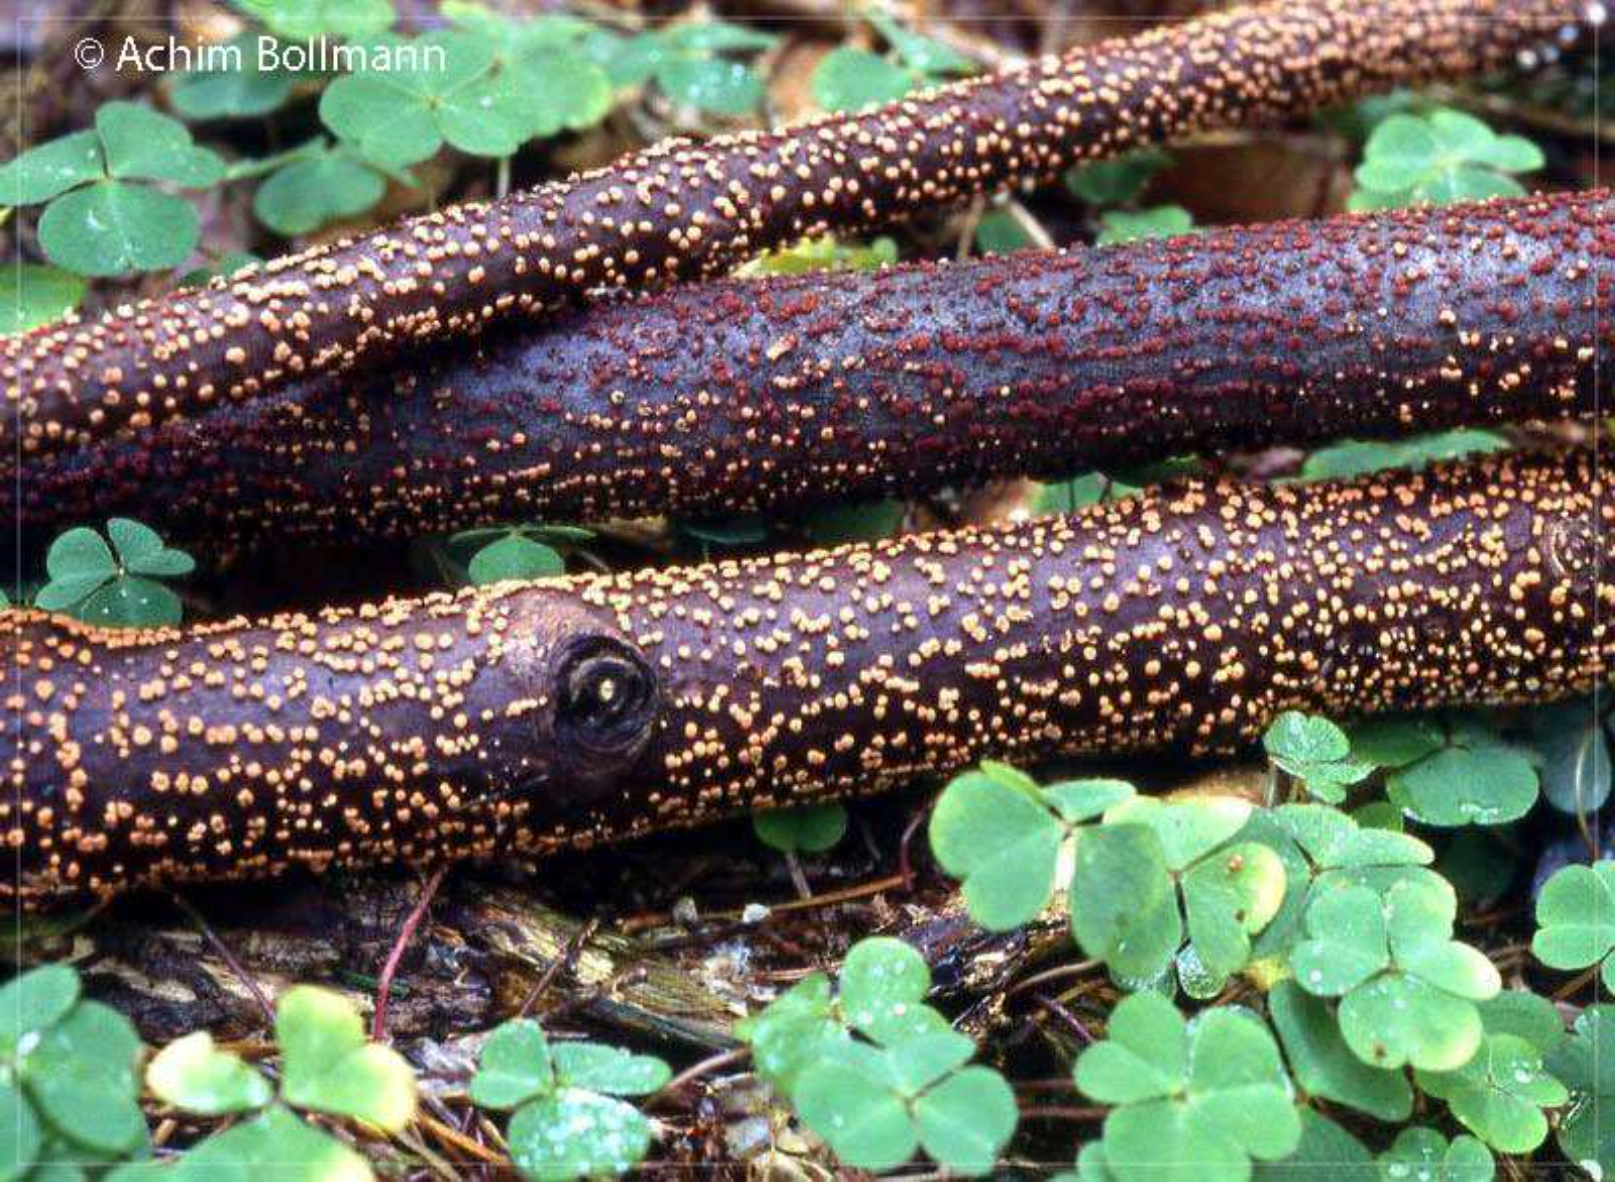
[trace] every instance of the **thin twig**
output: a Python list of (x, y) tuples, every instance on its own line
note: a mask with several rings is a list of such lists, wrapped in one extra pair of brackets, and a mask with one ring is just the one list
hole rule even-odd
[(784, 853), (787, 870), (796, 892), (801, 900), (807, 900), (813, 898), (813, 891), (804, 872), (800, 861), (794, 851), (788, 850)]
[(1086, 960), (1079, 963), (1060, 965), (1033, 975), (1015, 983), (1006, 992), (1006, 996), (1010, 997), (1048, 982), (1072, 976), (1081, 976), (1091, 972), (1099, 966), (1099, 960)]
[(416, 904), (406, 918), (384, 964), (378, 979), (372, 1034), (373, 1041), (385, 1043), (387, 1011), (393, 980), (403, 956), (448, 870), (448, 863), (434, 870), (422, 888)]
[(266, 994), (253, 976), (218, 935), (200, 912), (186, 899), (176, 891), (169, 891), (169, 896), (197, 927), (207, 943), (212, 947), (231, 970), (245, 985), (261, 1009), (267, 1025), (273, 1027), (275, 1019), (274, 1007)]
[(1056, 244), (1049, 232), (1043, 225), (1022, 202), (1016, 199), (1009, 199), (1005, 205), (1006, 211), (1039, 249), (1046, 251), (1056, 251)]
[(898, 854), (898, 866), (905, 893), (914, 893), (914, 873), (910, 857), (910, 845), (916, 834), (931, 812), (930, 807), (923, 807), (917, 811), (907, 824), (901, 835)]
[(1583, 972), (1556, 990), (1552, 995), (1553, 999), (1557, 1001), (1563, 1001), (1575, 996), (1589, 987), (1600, 968), (1599, 964), (1591, 966)]
[(1074, 1015), (1064, 1006), (1050, 998), (1040, 994), (1033, 994), (1033, 1001), (1043, 1009), (1058, 1019), (1087, 1045), (1095, 1042), (1095, 1035)]
[[(898, 873), (837, 890), (771, 905), (772, 913), (802, 911), (867, 897), (905, 885), (904, 875)], [(625, 918), (615, 926), (621, 934), (631, 935), (646, 929), (665, 925), (669, 919), (665, 912), (635, 914)], [(742, 908), (715, 912), (704, 917), (711, 921), (739, 921), (743, 914)], [(660, 948), (673, 945), (659, 945)]]
[(1108, 1110), (1103, 1107), (1054, 1107), (1028, 1107), (1020, 1110), (1020, 1115), (1023, 1120), (1045, 1119), (1066, 1120), (1086, 1122), (1103, 1120)]
[(518, 1019), (525, 1017), (539, 998), (547, 991), (559, 973), (571, 967), (577, 959), (584, 945), (599, 927), (597, 919), (589, 919), (570, 939), (560, 955), (545, 969), (538, 980), (525, 996), (515, 1015)]
[(687, 1085), (708, 1074), (747, 1060), (753, 1054), (750, 1047), (742, 1046), (706, 1058), (676, 1075), (666, 1084), (647, 1099), (646, 1104), (650, 1105), (664, 1099), (673, 1099)]
[(505, 1165), (506, 1158), (448, 1125), (426, 1114), (418, 1114), (417, 1123), (441, 1141), (467, 1155), (490, 1164)]
[(395, 1135), (395, 1139), (402, 1145), (421, 1158), (434, 1175), (449, 1182), (456, 1182), (461, 1176), (452, 1165), (430, 1149), (414, 1128), (408, 1128)]

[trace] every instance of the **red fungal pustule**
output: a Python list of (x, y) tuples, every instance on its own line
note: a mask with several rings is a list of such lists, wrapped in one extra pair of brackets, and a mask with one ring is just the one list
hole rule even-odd
[(587, 520), (638, 514), (796, 509), (832, 500), (914, 495), (1010, 475), (1049, 476), (1180, 453), (1612, 412), (1613, 238), (1611, 194), (1591, 193), (1216, 231), (1182, 239), (954, 265), (692, 285), (561, 314), (549, 322), (436, 349), (395, 373), (331, 375), (295, 383), (277, 394), (70, 453), (34, 458), (20, 487), (0, 482), (0, 509), (19, 509), (29, 538), (40, 546), (65, 526), (130, 514), (215, 546), (269, 536), (315, 540), (410, 536), (503, 519)]
[(1608, 674), (1613, 657), (1613, 500), (1610, 468), (1586, 450), (1524, 454), (1317, 486), (1183, 482), (1062, 517), (791, 556), (503, 586), (350, 610), (141, 633), (102, 631), (29, 611), (0, 614), (9, 725), (0, 746), (11, 782), (0, 817), (19, 872), (3, 889), (27, 907), (157, 883), (267, 876), (283, 870), (532, 855), (704, 822), (744, 810), (870, 792), (993, 757), (1025, 763), (1050, 756), (1165, 748), (1218, 754), (1255, 740), (1280, 710), (1298, 709), (1340, 716), (1457, 704), (1540, 702), (1584, 691)]
[(57, 324), (5, 342), (1, 366), (9, 413), (0, 417), (0, 457), (43, 455), (270, 392), (311, 373), (368, 367), (419, 343), (475, 333), (494, 321), (544, 312), (599, 288), (640, 288), (674, 278), (713, 275), (760, 251), (815, 233), (863, 231), (1011, 184), (1047, 179), (1072, 163), (1202, 130), (1270, 122), (1387, 89), (1495, 69), (1554, 46), (1560, 36), (1606, 11), (1586, 0), (1287, 0), (1215, 14), (901, 100), (860, 116), (830, 116), (783, 132), (729, 135), (698, 146), (672, 141), (607, 168), (490, 204), (465, 205), (283, 259), (210, 286), (116, 309), (98, 320)]

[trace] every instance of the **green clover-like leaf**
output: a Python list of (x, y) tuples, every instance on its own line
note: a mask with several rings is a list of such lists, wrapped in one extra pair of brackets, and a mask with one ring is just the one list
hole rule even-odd
[(360, 72), (337, 79), (327, 87), (320, 100), (320, 116), (327, 127), (355, 147), (363, 157), (385, 168), (402, 168), (434, 156), (446, 140), (461, 151), (484, 156), (510, 156), (530, 135), (530, 123), (521, 86), (511, 72), (496, 69), (497, 42), (483, 33), (464, 30), (440, 30), (423, 36), (417, 44), (423, 65), (413, 70)]
[(41, 203), (78, 186), (105, 176), (105, 165), (100, 140), (95, 131), (85, 130), (54, 139), (23, 152), (0, 168), (0, 205), (17, 206)]
[(611, 77), (602, 67), (570, 51), (550, 48), (524, 50), (507, 68), (524, 96), (523, 111), (529, 120), (528, 135), (547, 139), (565, 130), (582, 130), (598, 124), (611, 110), (615, 100)]
[(225, 162), (215, 152), (196, 146), (186, 125), (143, 105), (117, 100), (99, 106), (95, 118), (96, 131), (102, 142), (107, 174), (116, 179), (166, 181), (188, 188), (205, 188), (219, 183), (225, 173)]
[(1392, 973), (1376, 977), (1345, 996), (1339, 1006), (1339, 1023), (1349, 1047), (1365, 1062), (1392, 1068), (1404, 1063), (1431, 1063), (1448, 1067), (1473, 1054), (1482, 1037), (1476, 1006), (1407, 975)]
[(1535, 956), (1549, 967), (1571, 971), (1599, 963), (1601, 976), (1609, 992), (1614, 990), (1614, 861), (1606, 858), (1593, 866), (1571, 865), (1558, 870), (1543, 886), (1536, 907), (1537, 930), (1531, 943)]
[(103, 1004), (82, 1000), (62, 1019), (42, 1032), (23, 1058), (18, 1071), (26, 1091), (52, 1129), (78, 1146), (98, 1153), (114, 1155), (129, 1153), (145, 1140), (147, 1129), (137, 1098), (138, 1086), (135, 1069), (141, 1042), (127, 1018)]
[(209, 1032), (200, 1030), (174, 1041), (162, 1049), (146, 1067), (146, 1080), (151, 1091), (167, 1103), (197, 1115), (216, 1116), (258, 1109), (270, 1102), (274, 1094), (269, 1082), (256, 1070), (236, 1055), (219, 1050)]
[(1134, 797), (1134, 789), (1124, 781), (1099, 779), (1069, 781), (1043, 788), (1016, 770), (987, 761), (978, 770), (955, 777), (941, 797), (930, 820), (929, 835), (934, 854), (945, 871), (963, 880), (968, 909), (975, 921), (992, 930), (1009, 930), (1032, 920), (1048, 901), (1056, 881), (1058, 856), (1072, 828)]
[(1446, 1100), (1453, 1115), (1467, 1129), (1497, 1151), (1512, 1154), (1528, 1153), (1539, 1146), (1550, 1132), (1544, 1110), (1566, 1104), (1570, 1095), (1565, 1085), (1545, 1069), (1540, 1051), (1518, 1035), (1491, 1033), (1471, 1060), (1454, 1071), (1443, 1072), (1417, 1071), (1417, 1082), (1424, 1092)]
[(1310, 904), (1305, 921), (1309, 938), (1295, 945), (1289, 960), (1300, 987), (1317, 996), (1342, 997), (1337, 1015), (1345, 1041), (1362, 1061), (1380, 1068), (1396, 1068), (1407, 1062), (1426, 1070), (1445, 1071), (1460, 1067), (1476, 1050), (1482, 1038), (1482, 1024), (1476, 1003), (1494, 996), (1501, 986), (1498, 971), (1478, 952), (1449, 938), (1455, 913), (1454, 893), (1440, 881), (1437, 887), (1417, 878), (1395, 881), (1383, 896), (1365, 886), (1347, 885), (1321, 891)]
[(827, 1045), (821, 1058), (807, 1067), (792, 1090), (793, 1105), (806, 1125), (825, 1139), (845, 1164), (876, 1170), (891, 1168), (911, 1159), (918, 1147), (957, 1173), (972, 1175), (988, 1172), (1015, 1129), (1017, 1110), (1012, 1090), (996, 1072), (983, 1067), (961, 1066), (972, 1053), (971, 1041), (946, 1029), (920, 1035), (882, 1050), (854, 1042)]
[(1434, 826), (1497, 825), (1521, 818), (1538, 798), (1538, 777), (1532, 764), (1520, 750), (1496, 743), (1477, 746), (1450, 746), (1393, 773), (1388, 780), (1389, 797), (1411, 817)]
[(1074, 937), (1087, 955), (1104, 960), (1115, 973), (1130, 980), (1147, 980), (1163, 972), (1184, 938), (1177, 894), (1157, 833), (1145, 824), (1107, 824), (1080, 830), (1075, 847), (1075, 861), (1070, 893), (1070, 915)]
[(751, 820), (755, 834), (765, 845), (782, 852), (802, 852), (817, 853), (829, 850), (841, 841), (847, 829), (847, 811), (842, 805), (833, 802), (796, 808), (753, 813)]
[(282, 1054), (282, 1097), (297, 1107), (360, 1119), (388, 1132), (403, 1128), (414, 1115), (416, 1100), (415, 1076), (409, 1065), (392, 1048), (366, 1041), (359, 1013), (339, 994), (311, 986), (296, 986), (285, 993), (277, 1006), (276, 1035)]
[(1433, 859), (1433, 851), (1426, 843), (1402, 833), (1364, 827), (1337, 809), (1311, 804), (1284, 805), (1272, 811), (1271, 817), (1300, 847), (1313, 865), (1321, 870), (1386, 866), (1407, 866), (1428, 865)]
[(261, 223), (283, 236), (292, 237), (308, 234), (372, 208), (383, 196), (387, 184), (382, 174), (341, 150), (323, 149), (311, 158), (294, 161), (275, 171), (261, 183), (253, 195), (253, 212)]
[(596, 28), (584, 35), (577, 44), (582, 58), (596, 65), (605, 72), (614, 88), (623, 89), (641, 86), (650, 81), (657, 66), (671, 54), (671, 48), (657, 31), (647, 31), (626, 38), (607, 29)]
[(184, 199), (141, 185), (104, 180), (60, 196), (48, 206), (37, 225), (40, 244), (48, 258), (60, 266), (82, 275), (111, 276), (137, 271), (166, 269), (180, 264), (194, 250), (201, 226), (194, 208)]
[(0, 1080), (0, 1179), (6, 1182), (29, 1175), (37, 1177), (39, 1172), (32, 1168), (40, 1160), (45, 1142), (45, 1131), (31, 1103), (13, 1082)]
[(475, 585), (485, 585), (510, 580), (521, 580), (555, 576), (565, 573), (565, 564), (560, 554), (553, 548), (516, 533), (511, 533), (481, 548), (468, 563), (468, 576)]
[(914, 73), (882, 56), (863, 49), (844, 46), (832, 50), (818, 61), (811, 78), (811, 91), (817, 105), (827, 111), (855, 112), (897, 100), (916, 86), (918, 79)]
[(672, 1074), (666, 1062), (654, 1056), (633, 1054), (619, 1047), (587, 1042), (563, 1042), (550, 1049), (559, 1085), (617, 1096), (635, 1096), (653, 1093), (667, 1084)]
[(54, 266), (18, 262), (10, 268), (0, 290), (0, 336), (14, 335), (61, 318), (77, 306), (86, 291), (86, 281), (79, 276)]
[(677, 51), (695, 53), (758, 52), (772, 47), (779, 40), (776, 36), (746, 25), (717, 19), (707, 19), (670, 25), (662, 34), (665, 44)]
[(1311, 937), (1294, 948), (1290, 961), (1300, 986), (1318, 996), (1343, 996), (1390, 966), (1391, 957), (1381, 901), (1376, 892), (1364, 887), (1349, 887), (1320, 893), (1310, 905), (1304, 924)]
[(1250, 937), (1263, 930), (1279, 910), (1286, 892), (1287, 874), (1281, 858), (1270, 847), (1253, 841), (1226, 847), (1198, 862), (1182, 878), (1186, 926), (1202, 970), (1221, 980), (1245, 967), (1251, 954)]
[(808, 1065), (792, 1089), (792, 1105), (805, 1124), (826, 1140), (843, 1164), (873, 1171), (889, 1170), (910, 1161), (920, 1144), (920, 1137), (905, 1101), (885, 1079), (848, 1061), (828, 1060)]
[(974, 242), (979, 253), (986, 255), (1005, 255), (1029, 248), (1035, 244), (1028, 232), (1012, 213), (1005, 209), (990, 209), (982, 214), (974, 230)]
[(947, 75), (967, 75), (975, 72), (977, 68), (973, 62), (941, 41), (912, 31), (884, 13), (874, 11), (869, 17), (870, 22), (893, 48), (907, 67), (919, 74), (931, 79)]
[(19, 974), (0, 988), (0, 1057), (9, 1057), (17, 1053), (19, 1045), (25, 1038), (36, 1040), (41, 1033), (63, 1019), (76, 1005), (80, 996), (80, 980), (78, 974), (67, 965), (49, 964)]
[(35, 605), (47, 611), (60, 611), (74, 606), (119, 573), (118, 564), (109, 546), (96, 531), (83, 527), (78, 527), (65, 532), (54, 540), (47, 553), (46, 567), (49, 580), (35, 596)]
[(885, 1072), (901, 1095), (910, 1098), (918, 1096), (966, 1064), (977, 1050), (971, 1039), (944, 1025), (932, 1031), (905, 1036), (885, 1049), (887, 1064)]
[(1359, 782), (1374, 769), (1371, 764), (1351, 759), (1349, 739), (1345, 732), (1330, 720), (1289, 710), (1278, 716), (1265, 733), (1264, 746), (1272, 761), (1280, 770), (1301, 780), (1313, 795), (1330, 803), (1341, 803), (1346, 797), (1346, 787)]
[(1190, 1070), (1187, 1098), (1193, 1112), (1239, 1145), (1249, 1156), (1262, 1160), (1276, 1160), (1293, 1151), (1299, 1138), (1299, 1124), (1285, 1068), (1271, 1034), (1251, 1012), (1233, 1007), (1217, 1007), (1200, 1013), (1191, 1025)]
[(1171, 164), (1172, 158), (1160, 148), (1150, 147), (1132, 151), (1116, 158), (1096, 161), (1076, 166), (1065, 174), (1064, 180), (1069, 191), (1082, 200), (1097, 206), (1113, 206), (1130, 204), (1140, 197), (1153, 176)]
[(724, 58), (694, 54), (683, 54), (669, 57), (658, 65), (655, 74), (658, 84), (671, 101), (678, 105), (688, 105), (699, 110), (732, 117), (746, 116), (758, 108), (764, 97), (763, 79), (747, 65)]
[(1478, 1004), (1486, 1035), (1506, 1033), (1523, 1039), (1543, 1055), (1551, 1053), (1561, 1044), (1565, 1036), (1562, 1020), (1553, 1002), (1543, 996), (1524, 990), (1504, 990), (1494, 997)]
[(340, 39), (364, 38), (385, 31), (395, 21), (391, 0), (237, 0), (240, 6), (264, 22), (273, 32), (290, 41), (308, 41), (328, 36)]
[(84, 622), (107, 627), (128, 628), (173, 626), (180, 622), (184, 608), (177, 594), (162, 584), (139, 576), (124, 575), (93, 592), (72, 613)]
[(1172, 1004), (1158, 994), (1142, 993), (1129, 996), (1112, 1012), (1107, 1039), (1084, 1050), (1074, 1066), (1075, 1085), (1094, 1099), (1117, 1106), (1106, 1118), (1103, 1134), (1107, 1172), (1125, 1179), (1144, 1175), (1238, 1180), (1250, 1177), (1250, 1159), (1277, 1160), (1295, 1151), (1302, 1131), (1278, 1051), (1268, 1031), (1250, 1015), (1223, 1006), (1205, 1010), (1189, 1028)]
[(955, 1072), (921, 1095), (915, 1103), (914, 1118), (922, 1149), (934, 1160), (959, 1175), (980, 1176), (990, 1172), (1015, 1131), (1018, 1115), (1015, 1094), (1000, 1074), (984, 1066), (971, 1066)]
[(1573, 1031), (1546, 1055), (1546, 1065), (1570, 1090), (1570, 1101), (1557, 1126), (1556, 1139), (1564, 1155), (1594, 1179), (1614, 1178), (1614, 1069), (1614, 1008), (1610, 1003), (1589, 1006), (1576, 1020)]
[(1544, 155), (1532, 142), (1517, 136), (1500, 136), (1481, 121), (1463, 112), (1439, 108), (1424, 116), (1399, 112), (1380, 122), (1366, 143), (1364, 160), (1354, 173), (1359, 188), (1350, 198), (1350, 209), (1379, 208), (1419, 201), (1439, 204), (1504, 195), (1521, 195), (1525, 190), (1510, 174), (1537, 170), (1545, 165)]
[(108, 520), (107, 531), (122, 567), (131, 573), (156, 577), (182, 577), (191, 573), (195, 568), (195, 562), (189, 554), (166, 546), (159, 535), (149, 527), (132, 519), (114, 517)]
[(954, 778), (940, 798), (929, 821), (929, 841), (935, 858), (946, 873), (962, 880), (967, 909), (975, 921), (994, 931), (1011, 930), (1032, 920), (1049, 900), (1055, 882), (1055, 865), (1065, 827), (1036, 794), (1010, 786), (982, 771), (971, 771)]
[(194, 569), (194, 561), (186, 553), (165, 546), (157, 534), (139, 522), (116, 517), (108, 522), (108, 535), (115, 541), (112, 548), (95, 531), (81, 527), (65, 532), (54, 541), (47, 555), (48, 583), (35, 595), (35, 605), (49, 611), (67, 611), (86, 622), (115, 627), (165, 626), (179, 623), (183, 608), (176, 594), (153, 578), (182, 576)]
[(208, 56), (202, 68), (187, 70), (173, 77), (169, 86), (169, 103), (183, 118), (194, 121), (262, 116), (280, 108), (289, 98), (298, 79), (297, 73), (281, 68), (261, 69), (258, 34), (243, 33), (225, 43), (224, 51)]
[(1369, 1150), (1351, 1134), (1333, 1120), (1310, 1108), (1300, 1108), (1298, 1113), (1302, 1131), (1297, 1147), (1290, 1155), (1272, 1162), (1255, 1162), (1252, 1176), (1253, 1182), (1294, 1182), (1301, 1177), (1314, 1182), (1365, 1182), (1373, 1160)]
[(1377, 1158), (1381, 1182), (1390, 1182), (1427, 1177), (1448, 1182), (1491, 1182), (1495, 1177), (1495, 1163), (1487, 1148), (1473, 1137), (1462, 1135), (1450, 1141), (1437, 1131), (1422, 1126), (1403, 1129), (1390, 1148)]
[(931, 974), (924, 957), (908, 943), (889, 937), (870, 937), (859, 942), (848, 953), (838, 979), (838, 1000), (846, 1021), (856, 1029), (879, 1043), (890, 1043), (907, 1036), (936, 1028), (937, 1021), (923, 1001), (931, 985)]
[(569, 1179), (626, 1173), (646, 1155), (653, 1135), (648, 1120), (632, 1106), (620, 1100), (582, 1089), (566, 1088), (551, 1096), (532, 1101), (519, 1108), (508, 1125), (507, 1140), (512, 1159), (525, 1178), (541, 1182), (565, 1182)]
[(1189, 1043), (1184, 1020), (1171, 1001), (1155, 993), (1140, 993), (1127, 996), (1113, 1011), (1109, 1019), (1106, 1039), (1086, 1049), (1074, 1065), (1074, 1079), (1079, 1090), (1103, 1103), (1121, 1105), (1176, 1095), (1184, 1091), (1189, 1071)]
[(478, 1069), (471, 1079), (468, 1090), (473, 1101), (482, 1107), (497, 1110), (511, 1110), (529, 1100), (551, 1094), (557, 1084), (549, 1045), (539, 1024), (529, 1019), (513, 1019), (497, 1027), (487, 1038), (479, 1056)]
[(1263, 746), (1272, 759), (1299, 764), (1335, 762), (1347, 758), (1350, 752), (1348, 734), (1328, 719), (1287, 710), (1276, 717), (1263, 735)]
[(1417, 468), (1467, 455), (1493, 452), (1510, 446), (1509, 442), (1497, 433), (1475, 428), (1458, 428), (1451, 431), (1391, 442), (1349, 440), (1317, 450), (1307, 457), (1300, 471), (1300, 478), (1307, 481), (1347, 478), (1381, 470), (1400, 468)]
[(1136, 791), (1130, 783), (1121, 780), (1104, 778), (1087, 778), (1057, 782), (1039, 789), (1039, 796), (1066, 823), (1073, 825), (1097, 819), (1136, 796)]
[(159, 1179), (175, 1182), (247, 1182), (264, 1177), (305, 1182), (370, 1182), (374, 1175), (366, 1159), (335, 1138), (313, 1127), (285, 1108), (275, 1104), (257, 1116), (205, 1139), (157, 1175), (137, 1173), (128, 1166), (116, 1173), (108, 1182), (155, 1182)]
[(842, 1024), (835, 1019), (830, 979), (818, 972), (805, 979), (777, 998), (763, 1010), (737, 1023), (736, 1034), (751, 1046), (755, 1066), (762, 1076), (781, 1090), (789, 1092), (800, 1071), (818, 1055), (823, 1043), (845, 1039)]
[(1138, 211), (1108, 210), (1101, 214), (1102, 228), (1095, 239), (1097, 246), (1108, 246), (1142, 239), (1172, 237), (1194, 232), (1196, 228), (1190, 212), (1179, 205), (1164, 205)]
[(1381, 718), (1362, 723), (1352, 728), (1349, 733), (1352, 758), (1386, 768), (1403, 767), (1439, 750), (1446, 744), (1442, 728), (1424, 717), (1406, 718)]
[(1294, 982), (1282, 981), (1269, 994), (1270, 1015), (1298, 1085), (1308, 1094), (1354, 1108), (1385, 1121), (1404, 1121), (1412, 1110), (1413, 1094), (1404, 1074), (1372, 1067), (1355, 1055), (1344, 1041), (1327, 1003), (1304, 992)]
[(1234, 797), (1210, 797), (1171, 802), (1152, 797), (1132, 797), (1106, 811), (1106, 824), (1140, 824), (1150, 828), (1159, 840), (1165, 865), (1172, 871), (1181, 872), (1239, 832), (1253, 811), (1250, 803)]

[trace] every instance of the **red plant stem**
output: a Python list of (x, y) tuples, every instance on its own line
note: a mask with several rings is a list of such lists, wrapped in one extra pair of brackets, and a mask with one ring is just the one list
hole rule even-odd
[(438, 890), (448, 870), (448, 865), (442, 865), (433, 870), (423, 885), (415, 904), (402, 925), (388, 954), (378, 978), (371, 1036), (373, 1041), (384, 1043), (387, 1039), (387, 1015), (393, 981), (404, 954)]
[(83, 446), (126, 427), (138, 429), (268, 393), (321, 370), (377, 373), (386, 358), (431, 341), (474, 334), (496, 321), (550, 311), (597, 288), (632, 288), (722, 272), (762, 250), (815, 234), (864, 231), (1017, 183), (1046, 180), (1071, 164), (1202, 130), (1267, 124), (1373, 93), (1496, 69), (1546, 49), (1602, 10), (1581, 0), (1287, 0), (1219, 13), (911, 97), (856, 116), (831, 116), (787, 130), (664, 144), (610, 167), (487, 204), (468, 204), (289, 257), (216, 284), (117, 309), (96, 321), (60, 323), (5, 342), (1, 367), (9, 413), (0, 417), (0, 457), (11, 463), (18, 444), (30, 456)]

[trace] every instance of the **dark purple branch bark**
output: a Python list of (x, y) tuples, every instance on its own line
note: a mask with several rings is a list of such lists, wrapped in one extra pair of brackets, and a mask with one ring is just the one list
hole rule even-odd
[(1071, 164), (1201, 130), (1268, 123), (1375, 92), (1498, 68), (1546, 46), (1603, 10), (1579, 0), (1289, 0), (1216, 14), (906, 99), (862, 115), (829, 117), (781, 132), (663, 145), (606, 169), (486, 205), (463, 206), (272, 263), (229, 282), (117, 310), (98, 321), (50, 326), (4, 344), (0, 365), (10, 413), (0, 418), (0, 457), (13, 464), (16, 447), (38, 456), (267, 393), (315, 371), (375, 371), (387, 356), (578, 300), (588, 292), (719, 273), (762, 250), (811, 234), (865, 230), (1013, 184), (1049, 178)]
[[(306, 538), (409, 535), (503, 519), (585, 520), (642, 513), (782, 509), (841, 499), (904, 495), (1016, 474), (1051, 476), (1193, 450), (1430, 430), (1465, 424), (1589, 414), (1612, 408), (1613, 204), (1607, 193), (1210, 232), (1178, 240), (949, 266), (709, 284), (563, 315), (547, 325), (431, 354), (393, 375), (327, 378), (81, 452), (29, 462), (20, 515), (36, 547), (66, 526), (130, 514), (214, 545), (264, 534)], [(0, 484), (0, 510), (12, 509), (13, 487)]]
[(1189, 482), (1022, 526), (934, 534), (810, 555), (496, 587), (360, 609), (143, 633), (101, 631), (31, 612), (0, 613), (10, 726), (0, 746), (12, 782), (0, 818), (21, 873), (8, 888), (27, 906), (142, 884), (271, 875), (286, 867), (414, 863), (544, 852), (712, 820), (738, 811), (874, 791), (992, 757), (1023, 762), (1054, 755), (1169, 748), (1219, 753), (1255, 739), (1279, 710), (1300, 709), (1338, 716), (1454, 704), (1549, 700), (1583, 690), (1609, 674), (1613, 653), (1613, 507), (1610, 465), (1579, 449), (1368, 477), (1352, 483), (1282, 486)]

